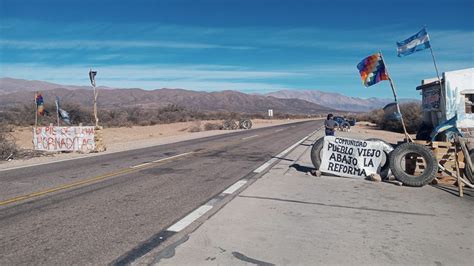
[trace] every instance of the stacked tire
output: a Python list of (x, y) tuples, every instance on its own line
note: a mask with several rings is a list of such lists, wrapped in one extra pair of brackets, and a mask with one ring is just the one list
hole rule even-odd
[(226, 119), (223, 123), (223, 129), (226, 130), (233, 130), (238, 129), (239, 126), (237, 124), (235, 120), (231, 119), (227, 120)]
[(251, 129), (253, 124), (252, 125), (252, 121), (249, 119), (241, 119), (239, 122), (239, 128), (242, 129)]
[(380, 176), (384, 179), (388, 178), (388, 177), (390, 173), (390, 164), (389, 160), (390, 154), (393, 150), (393, 148), (391, 144), (381, 139), (375, 138), (368, 138), (370, 139), (366, 139), (366, 141), (378, 141), (382, 143), (386, 146), (384, 149), (384, 157), (382, 157), (381, 167), (380, 172)]
[[(400, 145), (391, 152), (390, 157), (390, 169), (397, 180), (401, 181), (404, 185), (416, 187), (420, 187), (430, 183), (435, 178), (438, 171), (438, 162), (432, 151), (427, 147), (418, 143), (408, 142)], [(419, 158), (423, 160), (425, 165), (423, 172), (419, 175), (415, 175), (414, 172), (416, 166), (416, 162)], [(412, 161), (414, 164), (412, 168), (408, 167), (407, 160)], [(405, 163), (405, 170), (402, 164)]]
[[(311, 160), (313, 164), (316, 169), (319, 169), (321, 165), (322, 153), (323, 146), (324, 142), (324, 137), (320, 138), (314, 142), (311, 152)], [(388, 177), (390, 169), (389, 160), (389, 154), (392, 149), (390, 144), (383, 140), (374, 138), (370, 138), (372, 139), (367, 139), (367, 141), (379, 141), (388, 146), (386, 147), (390, 147), (385, 149), (384, 150), (385, 157), (382, 160), (382, 165), (380, 171), (380, 176), (384, 179)]]
[[(404, 185), (416, 187), (420, 187), (430, 183), (435, 178), (438, 171), (438, 162), (432, 151), (426, 146), (416, 143), (408, 142), (400, 145), (391, 151), (391, 146), (391, 145), (383, 140), (374, 138), (371, 138), (366, 141), (379, 141), (389, 146), (384, 151), (385, 156), (382, 160), (380, 172), (380, 176), (384, 179), (388, 177), (391, 171), (397, 180), (401, 181)], [(315, 141), (311, 150), (311, 160), (315, 168), (319, 169), (321, 165), (322, 153), (324, 141), (324, 136)], [(407, 160), (413, 161), (416, 168), (416, 162), (419, 158), (424, 160), (424, 169), (422, 173), (418, 175), (415, 175), (414, 169), (407, 168)], [(471, 169), (466, 169), (466, 174), (469, 178), (473, 178), (473, 174)], [(470, 153), (471, 158), (474, 162), (474, 149)]]

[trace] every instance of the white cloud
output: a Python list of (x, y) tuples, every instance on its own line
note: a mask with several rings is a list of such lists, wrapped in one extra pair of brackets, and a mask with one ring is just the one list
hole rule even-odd
[(55, 41), (45, 40), (13, 40), (0, 40), (0, 46), (8, 48), (37, 50), (40, 49), (87, 49), (94, 50), (106, 48), (110, 48), (114, 49), (121, 48), (161, 48), (184, 49), (224, 49), (247, 50), (254, 49), (253, 47), (247, 46), (230, 46), (215, 44), (201, 43), (185, 42), (163, 41), (136, 41), (114, 40), (105, 40), (101, 41), (89, 40), (59, 40)]
[[(170, 65), (115, 65), (93, 68), (98, 70), (97, 83), (104, 86), (123, 88), (136, 88), (153, 89), (166, 87), (171, 88), (179, 88), (210, 91), (219, 90), (259, 91), (276, 90), (285, 88), (285, 86), (280, 84), (263, 81), (254, 81), (257, 80), (265, 80), (279, 78), (293, 78), (305, 76), (305, 73), (277, 71), (260, 71), (244, 70), (238, 67), (215, 65), (188, 65), (184, 66)], [(88, 78), (87, 74), (89, 70), (89, 66), (61, 66), (55, 67), (46, 65), (30, 64), (13, 64), (9, 65), (1, 65), (0, 70), (0, 76), (37, 80), (42, 80), (57, 83), (71, 85), (88, 85)]]

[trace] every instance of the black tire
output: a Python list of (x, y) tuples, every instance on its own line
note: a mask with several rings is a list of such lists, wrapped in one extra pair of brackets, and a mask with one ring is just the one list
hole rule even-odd
[(252, 127), (252, 121), (249, 119), (243, 119), (239, 121), (239, 128), (242, 129), (251, 129)]
[[(474, 183), (474, 169), (472, 169), (466, 164), (465, 171), (465, 175), (467, 178), (471, 183)], [(469, 151), (471, 162), (473, 162), (474, 164), (474, 149), (473, 149)]]
[(223, 129), (227, 130), (231, 130), (239, 128), (238, 127), (237, 123), (233, 120), (227, 120), (223, 122)]
[[(385, 179), (388, 177), (390, 169), (389, 157), (391, 152), (384, 151), (385, 156), (384, 159), (386, 160), (382, 160), (381, 164), (380, 175), (383, 178), (381, 179)], [(366, 141), (378, 141), (382, 142), (391, 147), (393, 146), (389, 143), (381, 139), (375, 138), (368, 138), (370, 139), (366, 139)]]
[[(390, 168), (396, 179), (400, 181), (404, 184), (408, 186), (419, 187), (423, 186), (431, 182), (435, 177), (438, 170), (438, 163), (436, 157), (430, 149), (423, 145), (416, 143), (408, 142), (410, 143), (404, 143), (400, 145), (392, 151), (389, 158)], [(416, 154), (422, 157), (426, 163), (425, 168), (422, 174), (418, 176), (412, 175), (404, 171), (401, 164), (404, 157), (409, 154)]]
[(317, 170), (320, 168), (321, 164), (321, 159), (322, 155), (321, 152), (323, 147), (324, 141), (324, 137), (322, 137), (315, 141), (311, 150), (311, 160), (314, 166)]

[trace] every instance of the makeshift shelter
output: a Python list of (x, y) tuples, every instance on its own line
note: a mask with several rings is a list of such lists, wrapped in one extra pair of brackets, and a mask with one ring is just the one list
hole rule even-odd
[(416, 90), (421, 90), (422, 100), (423, 124), (420, 131), (426, 131), (435, 128), (458, 115), (454, 126), (467, 137), (474, 137), (474, 68), (469, 68), (455, 71), (444, 72), (441, 79), (441, 85), (437, 79), (428, 79), (422, 80), (422, 85), (417, 87)]

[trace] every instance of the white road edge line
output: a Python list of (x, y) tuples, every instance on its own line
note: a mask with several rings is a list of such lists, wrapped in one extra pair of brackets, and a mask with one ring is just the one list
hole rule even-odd
[(213, 206), (207, 205), (203, 205), (186, 216), (171, 226), (167, 229), (169, 231), (178, 232), (185, 228), (193, 222), (199, 218), (211, 209), (212, 209)]
[(173, 156), (164, 158), (150, 162), (140, 164), (132, 166), (129, 167), (131, 168), (138, 168), (146, 166), (151, 164), (154, 163), (160, 162), (176, 158), (187, 155), (192, 153), (194, 152), (189, 152), (181, 154), (180, 154)]
[(254, 135), (252, 136), (241, 138), (241, 140), (244, 140), (256, 137), (260, 136), (258, 135)]
[(184, 153), (176, 155), (169, 157), (164, 158), (157, 160), (151, 162), (155, 162), (154, 163), (163, 161), (176, 158), (180, 157), (194, 153), (195, 152), (187, 152), (185, 153)]
[(239, 181), (238, 181), (229, 187), (224, 191), (221, 193), (226, 194), (232, 194), (248, 182), (247, 180), (241, 180)]
[(311, 133), (303, 138), (302, 139), (286, 149), (282, 152), (274, 157), (276, 157), (277, 158), (273, 158), (263, 164), (252, 172), (256, 173), (260, 173), (264, 171), (267, 168), (272, 165), (275, 161), (284, 156), (293, 149), (297, 146), (299, 145), (306, 140), (318, 130), (316, 130)]
[(273, 132), (279, 132), (285, 130), (283, 127), (282, 129), (278, 129)]
[(260, 173), (262, 172), (272, 164), (275, 160), (275, 158), (273, 158), (263, 164), (252, 172), (256, 173)]
[(137, 168), (145, 166), (151, 164), (149, 161), (148, 163), (144, 163), (137, 165), (132, 166), (129, 168)]

